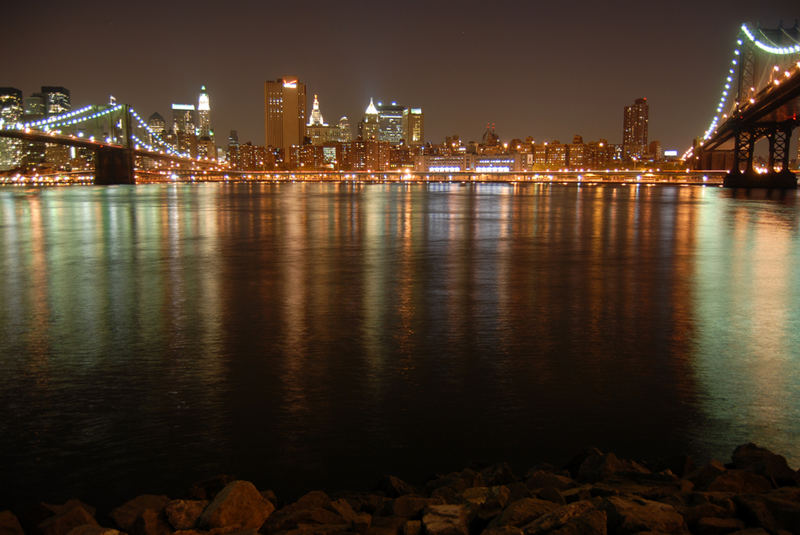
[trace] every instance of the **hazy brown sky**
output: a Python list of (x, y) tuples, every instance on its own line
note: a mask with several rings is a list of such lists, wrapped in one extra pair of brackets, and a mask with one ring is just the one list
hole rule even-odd
[(309, 97), (318, 92), (324, 117), (330, 123), (347, 114), (355, 126), (371, 98), (424, 107), (426, 140), (437, 141), (456, 133), (466, 140), (479, 139), (487, 122), (494, 122), (502, 140), (530, 135), (539, 140), (570, 140), (574, 134), (620, 142), (623, 106), (644, 95), (650, 103), (650, 139), (660, 139), (665, 147), (683, 149), (706, 128), (717, 101), (740, 23), (760, 20), (764, 26), (793, 23), (800, 14), (798, 1), (630, 1), (587, 2), (491, 1), (327, 2), (218, 1), (48, 2), (16, 2), (4, 7), (0, 85), (18, 87), (27, 95), (44, 85), (63, 85), (72, 91), (73, 105), (105, 102), (110, 94), (132, 105), (145, 117), (157, 110), (168, 119), (171, 102), (195, 102), (200, 85), (206, 84), (211, 96), (213, 126), (221, 142), (236, 128), (242, 141), (263, 142), (263, 81), (293, 74), (306, 83)]

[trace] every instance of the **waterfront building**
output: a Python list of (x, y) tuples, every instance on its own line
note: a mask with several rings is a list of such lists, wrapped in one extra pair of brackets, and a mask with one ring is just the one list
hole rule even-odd
[(345, 143), (348, 143), (352, 141), (352, 132), (350, 122), (347, 116), (342, 116), (338, 122), (338, 126), (337, 141)]
[(649, 107), (646, 98), (640, 98), (635, 100), (634, 104), (630, 106), (625, 106), (624, 110), (623, 127), (623, 140), (622, 147), (623, 157), (627, 160), (641, 160), (647, 149), (648, 141), (648, 125)]
[(364, 140), (375, 140), (379, 139), (379, 131), (380, 127), (379, 122), (379, 114), (377, 109), (375, 106), (372, 98), (370, 98), (369, 104), (365, 111), (365, 114), (362, 120), (359, 124), (359, 136)]
[[(24, 102), (21, 90), (10, 87), (2, 87), (0, 90), (0, 129), (22, 121), (24, 112)], [(6, 170), (18, 167), (21, 162), (24, 143), (20, 140), (5, 138), (0, 138), (0, 170)]]
[(544, 169), (547, 164), (547, 143), (543, 143), (541, 144), (533, 144), (532, 150), (533, 156), (533, 165), (537, 168)]
[(404, 139), (403, 118), (406, 107), (398, 105), (395, 101), (390, 104), (384, 104), (379, 102), (377, 107), (378, 115), (378, 140), (385, 141), (394, 144), (398, 144)]
[(587, 165), (587, 148), (583, 141), (582, 137), (579, 135), (575, 135), (572, 142), (567, 148), (567, 166), (572, 169), (584, 169)]
[(265, 102), (264, 106), (265, 120), (265, 134), (266, 146), (281, 149), (285, 155), (289, 154), (291, 145), (302, 145), (306, 132), (306, 85), (293, 77), (286, 77), (265, 82)]
[(606, 139), (599, 139), (601, 140), (589, 143), (586, 148), (586, 166), (591, 169), (606, 169), (610, 168), (613, 160), (613, 149)]
[(405, 108), (403, 112), (403, 135), (407, 145), (416, 146), (424, 144), (424, 116), (422, 108)]
[(197, 138), (195, 130), (195, 106), (192, 104), (177, 104), (173, 103), (171, 107), (172, 111), (172, 128), (175, 138), (175, 146), (178, 151), (189, 154), (193, 157), (197, 157)]
[(452, 153), (448, 154), (429, 154), (416, 157), (415, 168), (417, 172), (428, 172), (449, 173), (466, 172), (485, 173), (518, 172), (525, 170), (528, 159), (526, 154), (519, 153), (499, 154), (477, 154), (465, 153), (459, 154)]
[(294, 145), (290, 148), (289, 159), (289, 169), (293, 169), (301, 171), (311, 171), (322, 170), (327, 168), (325, 161), (325, 154), (322, 146), (307, 144), (302, 145)]
[(269, 150), (263, 146), (254, 145), (250, 142), (239, 144), (238, 141), (235, 145), (230, 145), (228, 150), (227, 159), (232, 169), (244, 171), (254, 171), (273, 170), (277, 167), (276, 163), (275, 152)]
[(333, 142), (337, 140), (339, 136), (339, 129), (329, 125), (325, 122), (320, 109), (318, 95), (315, 94), (312, 106), (312, 110), (309, 116), (309, 121), (306, 126), (306, 137), (312, 145), (321, 146), (327, 143)]
[(564, 169), (567, 165), (567, 146), (561, 143), (557, 140), (547, 145), (546, 162), (547, 168), (552, 169)]

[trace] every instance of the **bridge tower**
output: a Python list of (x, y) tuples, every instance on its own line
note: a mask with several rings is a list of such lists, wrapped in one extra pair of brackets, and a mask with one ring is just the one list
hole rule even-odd
[(122, 105), (121, 118), (123, 135), (122, 148), (110, 147), (104, 147), (98, 148), (95, 154), (95, 178), (94, 183), (98, 185), (131, 184), (135, 184), (134, 171), (134, 157), (131, 126), (131, 115), (129, 105)]

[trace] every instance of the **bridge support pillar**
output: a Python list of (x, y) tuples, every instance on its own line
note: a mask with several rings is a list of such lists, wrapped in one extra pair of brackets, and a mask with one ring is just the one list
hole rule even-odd
[(95, 152), (95, 178), (94, 183), (98, 185), (125, 184), (135, 184), (134, 175), (134, 159), (132, 149), (122, 148), (101, 147)]
[[(763, 125), (754, 125), (749, 128), (744, 127), (737, 132), (734, 139), (734, 158), (733, 167), (723, 181), (724, 187), (737, 188), (797, 189), (797, 178), (789, 169), (789, 142), (794, 125), (794, 121), (788, 121), (783, 123)], [(755, 171), (753, 165), (754, 148), (757, 140), (765, 135), (769, 143), (768, 173), (760, 174)], [(780, 171), (775, 171), (778, 161), (781, 166)]]

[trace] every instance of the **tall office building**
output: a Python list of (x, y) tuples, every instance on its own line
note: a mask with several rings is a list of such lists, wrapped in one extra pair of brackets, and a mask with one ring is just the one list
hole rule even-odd
[(306, 102), (306, 85), (293, 77), (285, 77), (265, 82), (265, 134), (266, 146), (282, 149), (285, 157), (289, 155), (291, 145), (301, 145), (305, 136)]
[[(24, 111), (24, 102), (21, 90), (10, 87), (0, 87), (0, 128), (7, 127), (6, 125), (12, 125), (22, 121)], [(19, 140), (7, 138), (0, 138), (0, 170), (5, 170), (17, 167), (21, 163), (23, 142)]]
[(204, 84), (199, 95), (197, 110), (198, 130), (198, 137), (213, 139), (213, 134), (210, 121), (210, 100)]
[(406, 107), (397, 105), (395, 101), (385, 105), (379, 101), (377, 108), (379, 128), (378, 139), (381, 141), (387, 141), (393, 144), (398, 144), (404, 139), (403, 132), (403, 113)]
[(318, 97), (315, 93), (313, 102), (312, 109), (306, 129), (306, 137), (310, 140), (311, 144), (317, 146), (336, 141), (338, 137), (338, 128), (332, 127), (325, 123), (320, 108)]
[(359, 124), (359, 135), (364, 140), (377, 140), (379, 136), (380, 128), (378, 111), (374, 104), (372, 97), (368, 106), (366, 109), (364, 117)]
[(626, 159), (641, 159), (647, 149), (648, 141), (648, 121), (649, 109), (646, 97), (635, 100), (634, 105), (624, 107), (623, 138), (623, 154)]
[(339, 119), (338, 124), (338, 132), (337, 141), (344, 143), (348, 143), (352, 141), (352, 132), (350, 122), (347, 116), (344, 116)]
[(175, 139), (175, 144), (178, 151), (189, 154), (193, 157), (197, 156), (197, 137), (195, 131), (195, 106), (192, 104), (172, 104), (172, 128)]
[(414, 146), (424, 144), (424, 116), (421, 108), (405, 108), (403, 112), (403, 133), (406, 144)]
[(57, 86), (41, 86), (41, 93), (44, 98), (46, 116), (51, 116), (61, 114), (69, 111), (72, 109), (70, 96), (70, 91), (63, 87)]

